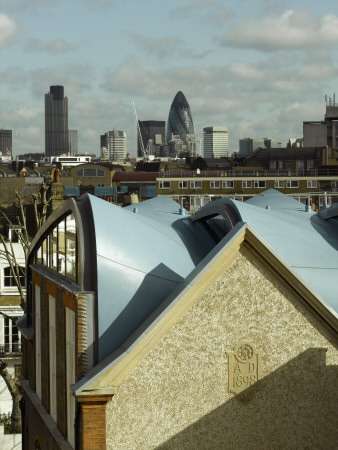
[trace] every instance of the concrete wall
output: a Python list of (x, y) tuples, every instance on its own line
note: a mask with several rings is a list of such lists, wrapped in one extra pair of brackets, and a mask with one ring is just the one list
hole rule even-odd
[(327, 143), (327, 128), (326, 124), (322, 123), (303, 123), (303, 134), (304, 138), (303, 147), (325, 147)]
[[(338, 360), (337, 341), (295, 296), (277, 281), (249, 251), (245, 250), (235, 261), (200, 297), (194, 305), (159, 343), (150, 352), (123, 382), (116, 395), (107, 405), (107, 449), (147, 449), (151, 448), (176, 449), (213, 449), (328, 448), (333, 448), (338, 441), (337, 418), (338, 386)], [(250, 341), (261, 353), (261, 379), (236, 396), (229, 391), (229, 353), (242, 341)]]

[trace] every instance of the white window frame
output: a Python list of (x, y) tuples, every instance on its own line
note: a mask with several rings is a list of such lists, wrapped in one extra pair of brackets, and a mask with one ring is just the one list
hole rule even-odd
[(285, 180), (275, 180), (274, 183), (274, 187), (277, 188), (284, 188), (285, 186)]
[(220, 189), (220, 181), (218, 180), (212, 180), (214, 181), (210, 181), (210, 189)]
[[(16, 325), (16, 321), (19, 317), (16, 315), (6, 314), (6, 317), (1, 316), (0, 323), (1, 328), (0, 329), (0, 338), (2, 350), (5, 355), (9, 353), (16, 353), (21, 351), (21, 334)], [(15, 331), (15, 334), (12, 332)]]
[(253, 180), (242, 180), (242, 188), (245, 189), (252, 189), (253, 187)]
[(317, 180), (307, 180), (307, 188), (317, 188)]
[(184, 180), (180, 180), (179, 183), (179, 189), (188, 189), (188, 181)]
[(50, 414), (56, 422), (57, 419), (57, 405), (56, 382), (56, 307), (55, 298), (49, 294), (49, 375), (50, 397)]
[[(3, 276), (2, 274), (3, 280), (3, 288), (6, 290), (10, 291), (17, 290), (18, 288), (12, 271), (10, 266), (7, 266), (3, 268)], [(23, 266), (19, 266), (19, 271), (21, 272), (20, 279), (21, 285), (24, 290), (25, 286), (25, 267)], [(5, 284), (9, 282), (9, 285)], [(8, 272), (10, 273), (5, 273)]]
[(21, 227), (17, 225), (12, 225), (14, 226), (10, 226), (8, 230), (8, 237), (9, 241), (13, 243), (17, 243), (21, 241), (20, 240), (19, 236), (21, 233), (22, 229)]
[(66, 376), (67, 398), (67, 432), (68, 440), (72, 447), (76, 446), (75, 445), (75, 399), (72, 392), (71, 386), (75, 383), (76, 379), (75, 348), (75, 312), (70, 309), (66, 307), (65, 309), (66, 313)]
[(201, 197), (199, 196), (190, 196), (190, 209), (191, 211), (195, 211), (201, 207)]
[(36, 383), (36, 387), (35, 392), (41, 400), (41, 310), (40, 305), (41, 307), (40, 286), (35, 283), (35, 353)]
[(6, 316), (0, 316), (0, 342), (1, 350), (5, 356), (8, 354), (21, 352), (21, 334), (16, 324), (16, 320), (19, 318), (18, 313), (11, 313), (7, 312), (7, 308), (3, 309), (4, 314), (6, 311)]
[[(298, 188), (299, 186), (299, 180), (287, 180), (286, 185), (287, 188)], [(297, 185), (292, 185), (295, 184)]]
[[(159, 181), (159, 189), (171, 189), (171, 181)], [(166, 184), (168, 185), (165, 185)]]
[(225, 189), (233, 189), (234, 187), (234, 181), (232, 180), (223, 180), (222, 183), (222, 188)]
[(201, 180), (197, 180), (195, 181), (191, 181), (190, 184), (191, 189), (202, 189), (202, 182)]
[[(258, 188), (263, 189), (261, 188), (266, 188), (266, 181), (264, 180), (254, 180), (254, 188)], [(263, 186), (259, 185), (262, 184), (263, 184)]]

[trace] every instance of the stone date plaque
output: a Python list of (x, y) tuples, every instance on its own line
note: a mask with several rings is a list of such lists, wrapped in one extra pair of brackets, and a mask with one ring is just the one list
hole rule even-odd
[(253, 344), (247, 341), (240, 341), (235, 347), (233, 351), (229, 351), (227, 352), (229, 359), (228, 388), (228, 392), (236, 395), (241, 393), (246, 389), (254, 385), (261, 377), (261, 351), (258, 351)]

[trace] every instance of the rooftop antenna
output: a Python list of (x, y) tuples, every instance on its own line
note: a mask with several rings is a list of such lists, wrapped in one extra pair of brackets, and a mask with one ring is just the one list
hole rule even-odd
[(336, 106), (335, 99), (335, 92), (333, 95), (333, 106)]

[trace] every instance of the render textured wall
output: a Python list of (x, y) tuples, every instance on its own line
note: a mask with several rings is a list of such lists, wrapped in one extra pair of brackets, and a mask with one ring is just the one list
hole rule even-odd
[[(107, 406), (107, 448), (132, 449), (164, 448), (169, 449), (296, 448), (334, 448), (338, 441), (337, 421), (338, 383), (338, 358), (337, 343), (328, 332), (291, 293), (278, 282), (246, 249), (227, 270), (208, 289), (195, 304), (122, 383), (117, 394)], [(233, 350), (237, 343), (243, 340), (249, 341), (262, 351), (261, 368), (263, 379), (238, 396), (228, 393), (228, 351)]]

